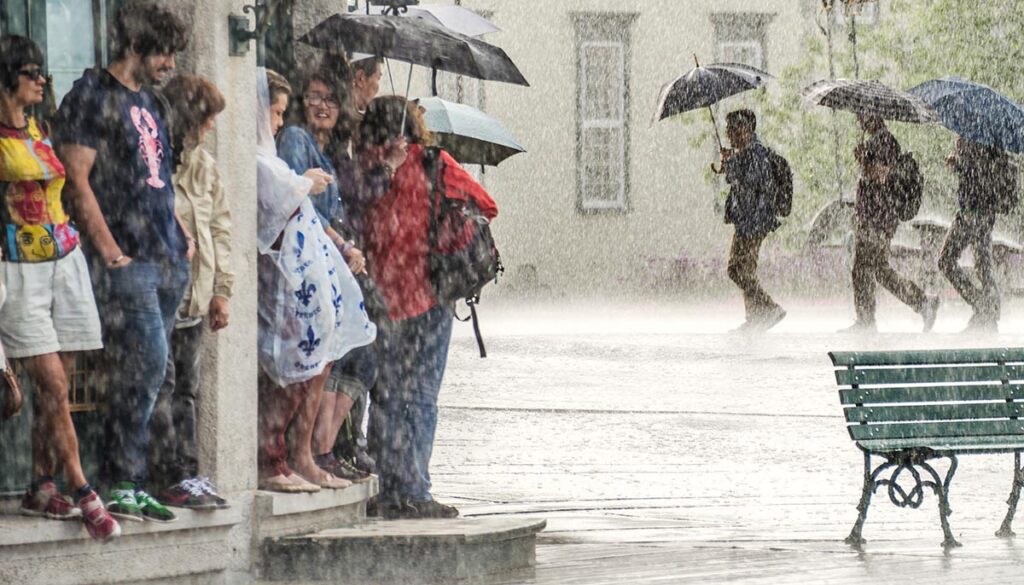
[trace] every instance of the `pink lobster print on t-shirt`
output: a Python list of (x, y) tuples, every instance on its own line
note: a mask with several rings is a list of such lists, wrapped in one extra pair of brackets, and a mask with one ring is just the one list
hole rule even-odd
[(159, 136), (159, 128), (155, 120), (149, 111), (133, 105), (130, 111), (132, 121), (140, 135), (139, 142), (140, 154), (149, 168), (150, 176), (146, 182), (149, 186), (159, 189), (165, 187), (165, 183), (160, 177), (161, 164), (164, 153)]

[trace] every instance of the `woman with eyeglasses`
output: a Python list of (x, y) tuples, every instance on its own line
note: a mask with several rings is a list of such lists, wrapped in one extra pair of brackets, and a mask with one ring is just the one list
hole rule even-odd
[[(61, 196), (66, 174), (46, 132), (25, 109), (43, 102), (47, 80), (42, 70), (44, 59), (40, 48), (28, 38), (13, 35), (0, 38), (0, 242), (2, 279), (9, 293), (0, 311), (0, 337), (9, 357), (20, 360), (36, 392), (32, 431), (32, 480), (19, 508), (22, 514), (64, 520), (82, 520), (93, 539), (104, 540), (120, 535), (119, 526), (85, 478), (80, 461), (78, 442), (68, 403), (68, 385), (78, 352), (102, 348), (101, 328), (85, 257), (79, 246), (79, 236), (62, 205)], [(54, 480), (59, 468), (64, 471), (64, 484), (74, 497), (62, 496)]]

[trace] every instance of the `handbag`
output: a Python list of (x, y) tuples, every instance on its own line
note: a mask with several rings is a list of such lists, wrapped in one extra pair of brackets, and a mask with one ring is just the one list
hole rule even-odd
[(4, 360), (4, 368), (0, 373), (0, 420), (6, 420), (20, 413), (24, 399), (20, 383), (9, 362)]

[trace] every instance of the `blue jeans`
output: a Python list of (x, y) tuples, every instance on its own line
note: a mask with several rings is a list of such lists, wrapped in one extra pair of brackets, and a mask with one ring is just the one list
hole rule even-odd
[(169, 336), (173, 329), (175, 315), (189, 280), (188, 262), (183, 259), (174, 263), (161, 263), (134, 261), (124, 268), (112, 269), (94, 267), (93, 273), (97, 302), (104, 331), (105, 445), (105, 465), (101, 472), (102, 479), (109, 485), (117, 482), (132, 481), (140, 485), (144, 484), (146, 477), (149, 422), (165, 375)]
[(445, 368), (452, 329), (453, 315), (447, 307), (436, 306), (423, 314), (407, 320), (379, 324), (378, 343), (381, 358), (380, 373), (370, 411), (370, 441), (379, 470), (381, 502), (393, 504), (404, 498), (416, 501), (431, 500), (429, 467), (437, 423), (437, 401)]

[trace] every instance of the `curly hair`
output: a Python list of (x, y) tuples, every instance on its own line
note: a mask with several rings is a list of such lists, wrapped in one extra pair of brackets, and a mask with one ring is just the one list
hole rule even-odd
[(44, 56), (38, 45), (30, 39), (22, 36), (14, 35), (6, 35), (0, 38), (0, 84), (5, 91), (16, 92), (20, 84), (19, 71), (27, 65), (36, 65), (43, 68), (44, 62)]
[(169, 55), (182, 51), (187, 47), (189, 39), (189, 29), (182, 20), (162, 3), (156, 0), (138, 0), (124, 5), (118, 12), (116, 18), (111, 26), (111, 36), (116, 49), (114, 53), (116, 58), (123, 58), (130, 50), (143, 57), (155, 55)]
[(200, 76), (188, 74), (181, 74), (172, 78), (162, 91), (169, 102), (172, 120), (171, 131), (171, 140), (176, 162), (180, 164), (180, 155), (189, 148), (195, 145), (187, 143), (207, 121), (225, 110), (226, 104), (224, 96), (212, 82)]
[[(393, 95), (375, 98), (368, 106), (358, 131), (358, 142), (362, 145), (380, 146), (401, 135), (405, 136), (410, 143), (431, 146), (435, 143), (434, 136), (427, 127), (422, 112), (417, 104), (402, 97)], [(401, 129), (403, 110), (405, 115), (405, 126)]]

